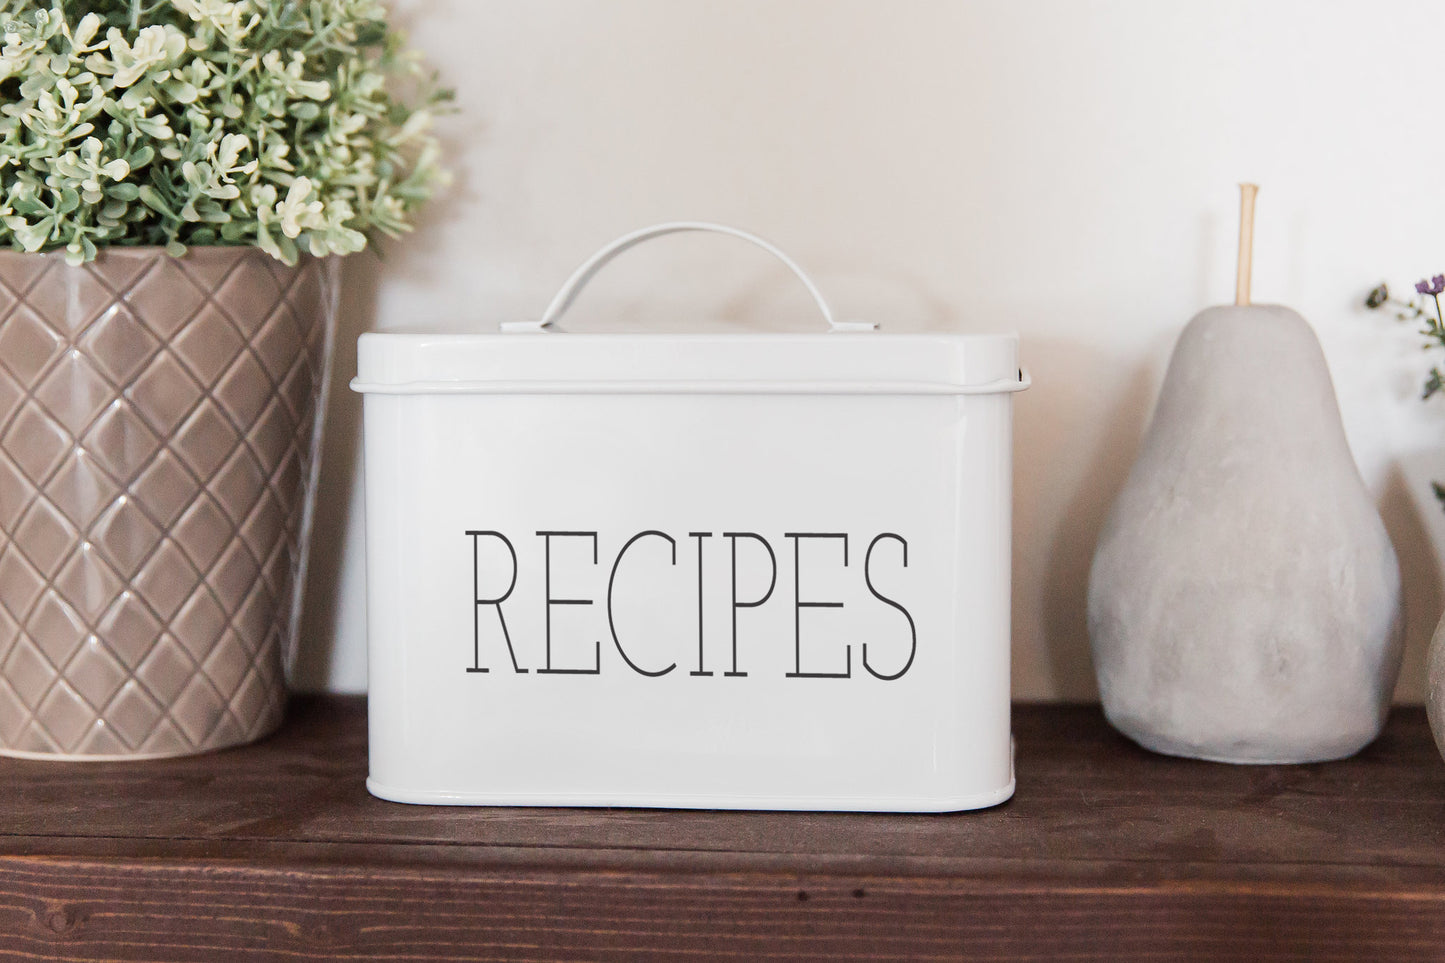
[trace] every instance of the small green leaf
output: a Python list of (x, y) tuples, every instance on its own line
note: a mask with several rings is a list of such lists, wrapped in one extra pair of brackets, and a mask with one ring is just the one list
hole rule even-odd
[(159, 193), (150, 184), (139, 187), (138, 197), (146, 206), (173, 219), (178, 219), (179, 217), (175, 210), (162, 199)]

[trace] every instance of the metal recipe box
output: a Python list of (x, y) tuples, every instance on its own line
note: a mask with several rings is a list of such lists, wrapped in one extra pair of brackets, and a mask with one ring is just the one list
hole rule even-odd
[[(1025, 386), (1014, 335), (884, 334), (836, 323), (815, 287), (779, 250), (735, 229), (691, 223), (658, 226), (620, 239), (579, 268), (540, 321), (490, 335), (364, 334), (354, 389), (364, 394), (370, 696), (370, 792), (407, 803), (902, 811), (948, 811), (993, 806), (1013, 794), (1010, 696), (1011, 394)], [(625, 247), (675, 230), (714, 229), (755, 242), (781, 258), (810, 289), (831, 330), (815, 334), (595, 335), (542, 332), (597, 269)]]

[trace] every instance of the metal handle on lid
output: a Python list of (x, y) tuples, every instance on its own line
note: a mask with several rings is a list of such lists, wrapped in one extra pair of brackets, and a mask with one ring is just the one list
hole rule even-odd
[(502, 331), (541, 333), (554, 323), (571, 305), (588, 281), (604, 266), (624, 251), (645, 241), (669, 234), (697, 231), (725, 234), (750, 242), (776, 257), (801, 281), (818, 307), (831, 332), (875, 330), (876, 324), (866, 322), (841, 322), (834, 319), (831, 309), (814, 283), (792, 259), (777, 247), (757, 236), (728, 226), (704, 222), (672, 222), (641, 229), (618, 238), (597, 252), (574, 271), (548, 306), (539, 321), (505, 322), (501, 325)]

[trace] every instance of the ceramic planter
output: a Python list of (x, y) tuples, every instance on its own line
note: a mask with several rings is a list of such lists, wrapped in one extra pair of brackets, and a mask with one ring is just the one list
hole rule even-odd
[(178, 260), (155, 248), (116, 248), (83, 266), (70, 267), (60, 255), (0, 252), (0, 754), (79, 759), (146, 758), (189, 754), (247, 742), (271, 732), (283, 717), (284, 661), (296, 630), (334, 314), (335, 264), (309, 258), (290, 268), (251, 248), (198, 248)]

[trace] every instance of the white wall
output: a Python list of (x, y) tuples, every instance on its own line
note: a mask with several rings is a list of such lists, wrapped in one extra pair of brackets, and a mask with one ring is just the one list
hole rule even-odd
[[(1127, 470), (1175, 335), (1195, 311), (1232, 298), (1238, 180), (1260, 182), (1254, 299), (1293, 305), (1315, 324), (1332, 367), (1351, 444), (1397, 543), (1406, 575), (1409, 648), (1401, 698), (1422, 697), (1422, 650), (1442, 606), (1440, 566), (1425, 530), (1441, 531), (1439, 511), (1415, 498), (1445, 465), (1438, 452), (1445, 411), (1414, 400), (1427, 362), (1409, 329), (1357, 307), (1368, 287), (1386, 277), (1399, 288), (1445, 267), (1440, 231), (1445, 204), (1445, 80), (1431, 54), (1445, 33), (1445, 6), (1436, 2), (1249, 2), (1129, 0), (396, 0), (397, 16), (458, 91), (460, 112), (444, 123), (457, 183), (408, 241), (351, 262), (299, 683), (355, 691), (366, 684), (356, 399), (342, 387), (353, 371), (355, 335), (369, 328), (487, 330), (501, 320), (536, 316), (569, 269), (612, 236), (654, 221), (684, 218), (731, 222), (775, 240), (813, 271), (841, 316), (874, 319), (893, 329), (1017, 330), (1036, 384), (1016, 405), (1014, 688), (1018, 698), (1093, 698), (1082, 602), (1089, 558), (1102, 515)], [(732, 317), (751, 327), (811, 324), (802, 293), (762, 257), (720, 239), (689, 237), (629, 255), (585, 297), (575, 321), (599, 328), (685, 326), (698, 318)]]

